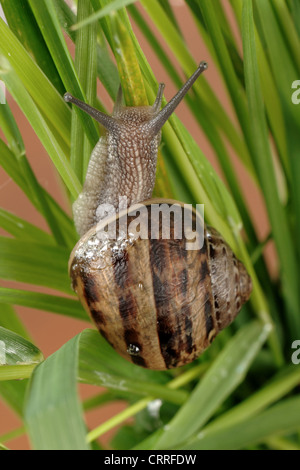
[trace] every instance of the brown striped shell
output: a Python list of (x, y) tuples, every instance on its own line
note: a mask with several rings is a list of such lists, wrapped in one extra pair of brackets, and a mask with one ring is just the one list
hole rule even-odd
[[(160, 232), (158, 239), (151, 239), (150, 226), (151, 205), (156, 200), (146, 201), (149, 236), (145, 239), (133, 237), (130, 233), (120, 233), (120, 221), (124, 217), (128, 217), (128, 226), (132, 219), (128, 209), (116, 215), (116, 239), (100, 239), (99, 232), (108, 223), (104, 220), (88, 231), (75, 246), (70, 258), (69, 267), (74, 289), (101, 333), (119, 354), (136, 364), (147, 368), (161, 370), (181, 366), (194, 360), (209, 346), (219, 331), (231, 323), (249, 297), (252, 289), (251, 280), (243, 264), (237, 260), (231, 249), (216, 230), (204, 225), (204, 238), (202, 248), (188, 251), (185, 238), (175, 238), (174, 221), (171, 216), (171, 228), (170, 239), (163, 239)], [(193, 228), (195, 231), (197, 213), (193, 210)], [(170, 206), (174, 201), (160, 200)]]

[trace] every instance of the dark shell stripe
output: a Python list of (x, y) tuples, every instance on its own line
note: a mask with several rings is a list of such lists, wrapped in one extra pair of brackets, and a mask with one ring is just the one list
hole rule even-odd
[(143, 352), (143, 346), (137, 329), (136, 328), (136, 321), (137, 307), (135, 298), (132, 295), (129, 288), (131, 280), (129, 273), (129, 257), (128, 252), (121, 252), (114, 256), (113, 257), (113, 266), (116, 285), (120, 287), (118, 298), (120, 317), (122, 321), (124, 333), (123, 332), (125, 342), (127, 347), (127, 351), (133, 350), (135, 349), (139, 353), (130, 356), (131, 361), (139, 365), (146, 367), (147, 365), (142, 356)]
[[(210, 283), (209, 269), (206, 261), (207, 255), (207, 245), (205, 239), (203, 249), (196, 251), (186, 250), (184, 240), (149, 240), (150, 261), (154, 288), (157, 317), (157, 332), (160, 342), (161, 352), (168, 368), (178, 366), (190, 361), (192, 357), (197, 357), (201, 351), (207, 347), (211, 340), (211, 333), (215, 334), (212, 313), (212, 293)], [(191, 299), (191, 292), (195, 292), (195, 296)], [(181, 271), (177, 270), (177, 266), (181, 266)], [(164, 265), (168, 266), (168, 270), (164, 269)], [(192, 282), (196, 287), (192, 288)], [(162, 265), (161, 259), (165, 260)]]

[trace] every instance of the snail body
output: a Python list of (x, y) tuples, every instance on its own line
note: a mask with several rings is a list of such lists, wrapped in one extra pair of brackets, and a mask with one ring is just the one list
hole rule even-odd
[[(151, 199), (155, 178), (157, 152), (160, 141), (161, 128), (196, 79), (208, 67), (203, 61), (196, 71), (168, 104), (160, 111), (164, 85), (160, 84), (158, 94), (153, 106), (128, 108), (121, 105), (120, 91), (111, 117), (91, 108), (68, 94), (64, 98), (81, 107), (105, 126), (108, 132), (106, 136), (101, 138), (92, 153), (83, 190), (73, 207), (75, 225), (81, 237), (70, 256), (69, 269), (74, 289), (101, 333), (119, 354), (138, 365), (159, 370), (177, 367), (193, 361), (209, 346), (219, 331), (231, 323), (249, 297), (252, 289), (251, 280), (245, 268), (216, 230), (206, 225), (197, 211), (177, 201)], [(166, 208), (169, 222), (169, 234), (165, 236), (160, 217), (156, 236), (152, 232), (153, 208), (159, 206)], [(187, 209), (190, 215), (192, 235), (202, 241), (196, 249), (187, 249), (187, 236), (183, 226)]]

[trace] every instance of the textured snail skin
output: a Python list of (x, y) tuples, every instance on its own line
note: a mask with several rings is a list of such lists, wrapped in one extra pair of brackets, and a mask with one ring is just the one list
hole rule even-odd
[[(171, 239), (151, 239), (151, 232), (146, 239), (131, 240), (129, 235), (118, 241), (101, 241), (97, 236), (101, 227), (101, 223), (93, 228), (78, 242), (72, 253), (69, 266), (74, 289), (101, 333), (120, 355), (143, 367), (160, 370), (181, 366), (194, 360), (208, 347), (219, 332), (232, 322), (251, 293), (251, 280), (241, 262), (236, 259), (232, 251), (218, 232), (210, 227), (204, 228), (204, 243), (200, 250), (186, 250), (185, 239), (174, 239), (174, 226), (171, 226)], [(145, 204), (150, 210), (151, 200)], [(128, 216), (128, 224), (132, 219)]]
[[(160, 370), (177, 367), (193, 361), (209, 346), (219, 331), (231, 323), (251, 294), (252, 287), (251, 280), (242, 263), (236, 259), (232, 251), (217, 231), (201, 222), (204, 233), (204, 244), (197, 250), (186, 250), (186, 239), (177, 237), (173, 222), (170, 239), (164, 239), (161, 235), (155, 240), (148, 231), (148, 238), (132, 238), (132, 233), (117, 232), (116, 238), (106, 240), (99, 237), (99, 232), (108, 223), (100, 209), (109, 203), (115, 210), (114, 220), (118, 231), (123, 217), (127, 217), (128, 227), (132, 216), (128, 213), (130, 205), (142, 202), (147, 208), (147, 231), (151, 225), (150, 217), (152, 200), (146, 200), (151, 197), (155, 180), (157, 152), (160, 141), (162, 127), (197, 78), (208, 66), (203, 61), (196, 71), (166, 106), (160, 110), (164, 85), (160, 84), (157, 97), (153, 106), (128, 108), (121, 105), (121, 91), (118, 96), (112, 116), (108, 116), (67, 94), (65, 98), (90, 114), (107, 129), (107, 135), (101, 138), (92, 153), (83, 190), (73, 207), (75, 225), (81, 238), (72, 252), (69, 263), (69, 270), (74, 290), (101, 333), (119, 354), (136, 364), (148, 368)], [(127, 207), (119, 213), (119, 196), (127, 196)], [(194, 210), (192, 219), (195, 227), (198, 215)], [(171, 205), (174, 201), (158, 200)]]

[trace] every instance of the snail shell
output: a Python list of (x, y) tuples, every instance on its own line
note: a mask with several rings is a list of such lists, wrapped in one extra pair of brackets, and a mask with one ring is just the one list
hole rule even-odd
[[(88, 231), (76, 245), (70, 257), (69, 268), (74, 288), (86, 310), (91, 316), (100, 332), (120, 355), (143, 367), (160, 370), (181, 366), (194, 360), (208, 347), (219, 332), (232, 322), (251, 293), (251, 280), (242, 263), (236, 259), (231, 249), (216, 230), (204, 225), (203, 247), (193, 250), (186, 249), (186, 238), (175, 238), (174, 224), (171, 223), (170, 239), (163, 238), (161, 231), (157, 239), (151, 239), (151, 205), (163, 201), (153, 199), (144, 203), (147, 210), (147, 239), (135, 238), (129, 233), (120, 233), (120, 219), (128, 217), (128, 227), (133, 219), (128, 209), (112, 217), (116, 220), (116, 239), (102, 239), (98, 235), (109, 222), (103, 221)], [(170, 206), (175, 203), (184, 211), (183, 203), (176, 201), (162, 200)], [(201, 217), (193, 209), (193, 230), (196, 231), (196, 217)]]
[[(219, 331), (231, 323), (249, 297), (252, 289), (251, 280), (241, 262), (236, 259), (231, 249), (216, 230), (205, 225), (197, 211), (191, 212), (192, 232), (198, 234), (202, 243), (195, 249), (187, 249), (188, 237), (184, 230), (184, 237), (178, 235), (178, 227), (175, 216), (170, 217), (170, 237), (165, 237), (161, 226), (156, 237), (152, 236), (151, 225), (153, 204), (164, 203), (170, 208), (175, 201), (149, 199), (152, 195), (155, 179), (157, 152), (160, 141), (161, 128), (198, 77), (208, 66), (202, 61), (198, 68), (166, 106), (160, 111), (164, 85), (160, 84), (156, 100), (152, 106), (131, 108), (122, 106), (122, 96), (120, 91), (111, 117), (72, 97), (68, 92), (64, 99), (75, 104), (88, 113), (106, 128), (108, 135), (101, 137), (92, 153), (83, 190), (73, 205), (74, 221), (81, 238), (72, 252), (69, 263), (69, 270), (74, 289), (102, 335), (123, 357), (141, 366), (157, 370), (177, 367), (193, 361), (208, 347)], [(142, 231), (146, 236), (138, 236), (129, 229), (134, 219), (131, 208), (140, 203), (140, 211), (144, 214)], [(186, 209), (183, 203), (177, 202), (183, 223)], [(115, 236), (111, 237), (106, 230), (110, 225), (116, 228)], [(114, 209), (111, 218), (107, 218), (107, 207)], [(120, 197), (127, 201), (120, 211)]]

